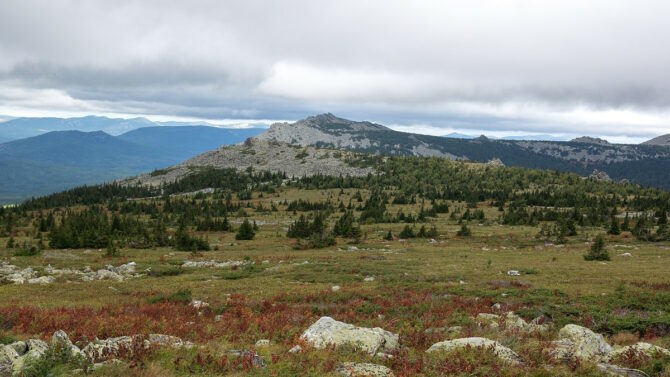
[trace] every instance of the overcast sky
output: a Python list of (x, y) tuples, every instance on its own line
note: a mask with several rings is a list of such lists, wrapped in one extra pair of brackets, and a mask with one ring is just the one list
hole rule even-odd
[(443, 135), (454, 130), (480, 132), (493, 135), (535, 133), (603, 136), (612, 141), (638, 141), (670, 131), (670, 2), (666, 0), (624, 1), (611, 0), (471, 1), (321, 1), (311, 0), (299, 1), (60, 1), (1, 0), (0, 4), (0, 115), (25, 116), (104, 114), (127, 116), (143, 115), (151, 118), (244, 119), (294, 120), (325, 111), (353, 119), (377, 121), (401, 130)]

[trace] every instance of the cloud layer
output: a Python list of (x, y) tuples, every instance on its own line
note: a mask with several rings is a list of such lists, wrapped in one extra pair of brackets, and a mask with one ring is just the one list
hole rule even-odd
[(240, 118), (295, 119), (317, 112), (331, 111), (346, 116), (433, 130), (469, 129), (594, 135), (636, 139), (670, 132), (670, 49), (666, 48), (670, 27), (670, 3), (664, 1), (639, 2), (614, 0), (572, 1), (537, 0), (479, 1), (222, 1), (51, 1), (11, 0), (0, 3), (0, 113), (12, 115), (55, 113), (107, 113), (191, 117), (207, 119)]

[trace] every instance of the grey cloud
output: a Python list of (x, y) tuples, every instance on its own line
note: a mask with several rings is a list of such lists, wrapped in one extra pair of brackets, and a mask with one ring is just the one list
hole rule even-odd
[[(658, 0), (643, 2), (616, 0), (572, 1), (396, 1), (189, 1), (57, 1), (11, 0), (0, 3), (0, 88), (55, 89), (75, 99), (115, 112), (175, 115), (209, 118), (248, 117), (295, 119), (314, 112), (331, 111), (361, 119), (378, 119), (393, 123), (430, 123), (437, 127), (470, 126), (477, 129), (576, 132), (590, 127), (593, 133), (652, 134), (669, 129), (670, 97), (670, 50), (665, 45), (669, 29), (670, 3)], [(579, 118), (574, 109), (587, 108), (594, 112), (614, 110), (632, 111), (636, 119), (619, 121)], [(494, 109), (479, 113), (475, 108)], [(505, 110), (511, 103), (516, 110)]]

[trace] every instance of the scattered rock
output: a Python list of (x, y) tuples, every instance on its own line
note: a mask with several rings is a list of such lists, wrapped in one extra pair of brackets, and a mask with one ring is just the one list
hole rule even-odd
[(256, 367), (265, 367), (266, 365), (263, 359), (255, 352), (247, 350), (229, 350), (227, 353), (232, 356), (250, 359), (253, 366)]
[(366, 276), (364, 279), (365, 282), (371, 282), (375, 280), (375, 277), (373, 276)]
[(613, 180), (610, 177), (607, 173), (603, 171), (599, 171), (596, 169), (590, 174), (588, 178), (591, 179), (598, 181), (605, 181), (609, 182)]
[(321, 317), (318, 321), (313, 324), (302, 334), (301, 338), (313, 346), (314, 348), (321, 349), (331, 346), (339, 347), (337, 346), (349, 345), (372, 355), (382, 351), (394, 351), (398, 346), (398, 335), (379, 328), (364, 328), (337, 321), (329, 317)]
[(477, 348), (492, 349), (496, 356), (502, 361), (510, 365), (520, 365), (522, 362), (521, 358), (513, 351), (495, 341), (489, 339), (478, 337), (470, 337), (440, 342), (433, 344), (426, 352), (430, 353), (443, 351), (446, 352), (452, 351), (457, 349), (472, 348)]
[(507, 273), (507, 275), (512, 276), (520, 276), (520, 274), (518, 270), (508, 270)]
[(293, 354), (302, 352), (302, 347), (300, 345), (296, 345), (290, 349), (289, 350), (288, 352)]
[(335, 285), (331, 287), (331, 291), (334, 292), (338, 292), (340, 290), (340, 286), (336, 285)]
[(28, 279), (27, 282), (29, 284), (50, 284), (56, 281), (56, 278), (52, 276), (40, 276), (42, 277)]
[(632, 254), (628, 252), (620, 254), (620, 256), (625, 257), (632, 257)]
[(185, 261), (182, 265), (183, 268), (216, 268), (237, 267), (246, 265), (254, 263), (251, 261), (245, 260), (239, 261), (231, 260), (223, 262), (218, 262), (214, 260), (210, 260), (208, 261)]
[(486, 163), (487, 166), (500, 167), (502, 167), (506, 165), (498, 158), (493, 158)]
[(209, 303), (199, 300), (192, 300), (190, 304), (192, 307), (198, 310), (201, 310), (209, 307)]
[(270, 340), (266, 339), (260, 339), (255, 343), (255, 347), (266, 347), (270, 345)]
[(497, 328), (502, 324), (503, 328), (510, 330), (519, 331), (530, 333), (535, 332), (546, 332), (548, 328), (547, 324), (532, 323), (534, 322), (528, 323), (522, 318), (512, 312), (508, 312), (503, 315), (499, 315), (488, 313), (479, 313), (476, 318), (477, 322), (493, 328)]
[(340, 375), (352, 377), (390, 377), (394, 376), (393, 372), (386, 366), (369, 363), (362, 363), (344, 362), (337, 366), (336, 370)]

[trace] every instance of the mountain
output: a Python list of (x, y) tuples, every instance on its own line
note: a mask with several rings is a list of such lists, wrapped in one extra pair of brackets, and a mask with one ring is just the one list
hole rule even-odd
[(156, 126), (158, 124), (144, 118), (118, 119), (95, 116), (85, 116), (87, 117), (67, 118), (16, 118), (0, 123), (0, 137), (9, 140), (13, 140), (36, 136), (53, 131), (75, 130), (87, 132), (96, 131), (103, 131), (108, 134), (113, 135), (119, 135), (125, 132), (142, 127)]
[(665, 146), (670, 146), (670, 134), (666, 134), (654, 138), (649, 140), (642, 143), (642, 145), (646, 145)]
[(199, 154), (223, 145), (238, 143), (251, 136), (258, 134), (263, 129), (227, 129), (199, 126), (157, 126), (137, 129), (118, 136), (113, 136), (101, 131), (86, 132), (78, 131), (59, 131), (49, 132), (41, 135), (0, 144), (0, 203), (9, 203), (37, 195), (42, 195), (80, 185), (104, 182), (173, 165)]
[(536, 135), (525, 135), (507, 136), (500, 138), (503, 140), (536, 141), (566, 141), (566, 139), (562, 137), (548, 134), (540, 134)]
[(117, 137), (122, 140), (157, 150), (170, 151), (173, 160), (172, 164), (179, 162), (204, 152), (215, 149), (222, 145), (234, 144), (242, 142), (248, 138), (257, 135), (266, 130), (260, 128), (232, 129), (202, 126), (160, 126), (156, 127), (149, 127), (132, 130)]
[(402, 155), (435, 156), (444, 158), (485, 162), (498, 158), (506, 165), (574, 172), (586, 176), (596, 170), (605, 172), (615, 180), (626, 179), (647, 186), (670, 188), (670, 171), (666, 168), (670, 163), (670, 149), (652, 145), (636, 145), (612, 144), (600, 139), (585, 137), (566, 142), (561, 141), (495, 140), (482, 136), (472, 139), (458, 139), (399, 132), (375, 123), (346, 120), (329, 113), (310, 117), (293, 123), (275, 123), (264, 133), (257, 137), (262, 140), (273, 140), (302, 145), (343, 148), (357, 151), (390, 155)]
[(448, 138), (467, 139), (473, 139), (477, 137), (477, 136), (460, 133), (456, 132), (452, 132), (452, 133), (442, 136)]
[[(546, 141), (564, 141), (565, 138), (547, 134), (539, 134), (535, 135), (517, 135), (505, 136), (498, 139), (505, 140), (509, 140)], [(465, 134), (455, 132), (444, 136), (448, 138), (467, 139), (472, 139), (477, 138), (477, 136)], [(497, 139), (499, 138), (489, 137), (493, 139)]]

